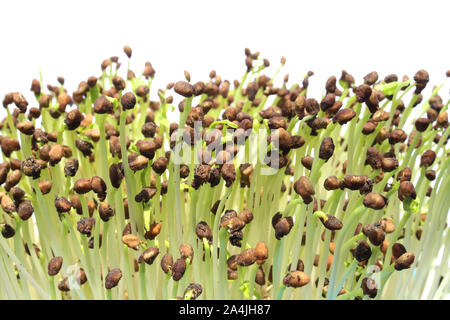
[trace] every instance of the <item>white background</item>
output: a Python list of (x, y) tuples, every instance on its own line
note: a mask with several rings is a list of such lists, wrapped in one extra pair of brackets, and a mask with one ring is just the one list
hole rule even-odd
[(121, 76), (125, 76), (126, 60), (122, 50), (124, 43), (133, 48), (131, 67), (137, 74), (142, 72), (145, 61), (150, 60), (156, 70), (156, 78), (152, 90), (154, 100), (156, 89), (164, 87), (168, 82), (183, 79), (183, 70), (190, 71), (193, 81), (206, 80), (210, 69), (216, 69), (223, 79), (239, 79), (245, 70), (243, 48), (248, 47), (253, 51), (259, 51), (271, 61), (270, 75), (277, 68), (281, 56), (287, 56), (287, 63), (283, 73), (290, 73), (290, 82), (301, 82), (301, 78), (309, 69), (316, 73), (310, 81), (310, 92), (319, 96), (329, 75), (339, 76), (342, 68), (354, 75), (358, 84), (369, 71), (377, 70), (381, 78), (390, 73), (413, 76), (421, 67), (429, 71), (432, 85), (446, 82), (445, 97), (450, 80), (445, 78), (445, 71), (450, 69), (448, 37), (449, 33), (448, 1), (242, 1), (116, 1), (15, 1), (0, 1), (0, 99), (8, 92), (17, 91), (24, 93), (32, 106), (36, 106), (30, 90), (31, 80), (39, 77), (39, 69), (43, 74), (45, 84), (57, 85), (56, 76), (66, 77), (66, 86), (71, 94), (80, 82), (91, 75), (100, 75), (100, 64), (103, 59), (118, 54), (124, 64)]

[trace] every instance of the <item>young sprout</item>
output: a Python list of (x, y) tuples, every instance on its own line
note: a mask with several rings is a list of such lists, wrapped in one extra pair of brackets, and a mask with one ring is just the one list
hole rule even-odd
[(196, 83), (186, 70), (183, 79), (176, 79), (161, 88), (155, 88), (155, 69), (149, 61), (132, 71), (132, 48), (126, 45), (122, 49), (129, 66), (123, 71), (119, 56), (108, 57), (101, 62), (101, 75), (81, 79), (72, 92), (62, 76), (49, 83), (34, 79), (30, 83), (31, 98), (20, 92), (5, 93), (2, 102), (6, 114), (0, 123), (0, 144), (2, 155), (0, 166), (0, 248), (2, 282), (1, 299), (327, 299), (441, 299), (449, 289), (450, 236), (448, 214), (449, 165), (447, 144), (450, 132), (448, 121), (449, 100), (440, 93), (443, 85), (431, 88), (432, 77), (424, 69), (408, 76), (382, 75), (373, 70), (360, 79), (345, 71), (327, 78), (322, 96), (312, 97), (309, 84), (314, 73), (309, 71), (298, 81), (287, 73), (279, 74), (286, 65), (286, 58), (282, 56), (278, 71), (271, 73), (272, 64), (260, 53), (245, 49), (242, 64), (243, 77), (227, 80), (214, 70)]

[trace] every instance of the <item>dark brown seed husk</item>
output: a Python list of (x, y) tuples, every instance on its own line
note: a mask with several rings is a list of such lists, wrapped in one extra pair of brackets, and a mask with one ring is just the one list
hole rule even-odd
[(135, 197), (135, 201), (138, 202), (147, 202), (154, 197), (157, 192), (156, 188), (152, 187), (144, 187)]
[(336, 123), (336, 122), (342, 125), (350, 121), (356, 116), (356, 112), (353, 109), (347, 108), (343, 109), (340, 109), (333, 118), (333, 122)]
[(423, 69), (421, 69), (416, 73), (414, 77), (414, 81), (416, 82), (416, 87), (415, 94), (418, 94), (422, 92), (429, 80), (429, 75), (427, 71)]
[(368, 179), (368, 175), (345, 175), (343, 181), (343, 186), (351, 190), (358, 190), (362, 188), (366, 183)]
[[(156, 124), (152, 121), (148, 122), (145, 122), (141, 128), (141, 133), (145, 136), (143, 137), (152, 138), (155, 136), (157, 129), (157, 128)], [(155, 144), (155, 148), (156, 150), (156, 146)]]
[(179, 81), (177, 82), (176, 82), (174, 87), (174, 91), (182, 96), (187, 98), (193, 96), (194, 92), (194, 89), (192, 85), (185, 81)]
[(324, 188), (327, 190), (335, 190), (341, 187), (342, 184), (340, 180), (335, 176), (329, 176), (331, 177), (327, 177), (324, 182)]
[(155, 155), (156, 148), (156, 144), (152, 141), (148, 140), (139, 140), (138, 142), (137, 140), (136, 146), (138, 147), (139, 151), (140, 154), (148, 158), (149, 159), (153, 159)]
[(135, 172), (146, 168), (148, 164), (148, 158), (144, 156), (133, 153), (135, 154), (129, 154), (128, 156), (129, 166), (131, 170)]
[(270, 118), (268, 122), (268, 127), (273, 130), (275, 130), (281, 128), (285, 129), (285, 131), (288, 127), (288, 124), (284, 118), (282, 116), (278, 115)]
[(415, 259), (415, 257), (413, 253), (411, 252), (406, 252), (396, 259), (395, 264), (395, 269), (399, 271), (401, 270), (408, 269), (413, 263)]
[(302, 156), (301, 161), (302, 165), (309, 170), (311, 170), (313, 164), (314, 158), (311, 156), (308, 155), (303, 157)]
[(38, 184), (40, 191), (41, 189), (42, 194), (48, 194), (51, 190), (52, 186), (52, 182), (48, 180), (40, 180)]
[(289, 273), (283, 278), (283, 284), (287, 287), (291, 287), (296, 288), (304, 286), (310, 282), (310, 280), (309, 276), (305, 273), (301, 271), (293, 271)]
[(15, 186), (20, 182), (22, 175), (20, 170), (19, 169), (15, 169), (14, 171), (7, 176), (5, 186), (5, 190), (8, 192), (11, 188)]
[(52, 146), (49, 153), (49, 164), (53, 166), (60, 162), (64, 154), (64, 150), (62, 145), (56, 144)]
[(388, 157), (389, 158), (384, 158), (383, 157), (381, 166), (384, 172), (391, 172), (395, 170), (399, 165), (398, 161), (396, 158)]
[(395, 74), (390, 74), (386, 76), (385, 76), (384, 80), (386, 83), (390, 83), (393, 82), (398, 81), (398, 76)]
[(84, 118), (83, 114), (77, 109), (73, 109), (75, 110), (72, 110), (68, 113), (67, 114), (65, 119), (64, 122), (69, 130), (73, 130), (77, 129), (80, 125)]
[(159, 235), (162, 226), (161, 223), (154, 223), (150, 225), (149, 229), (150, 230), (146, 232), (145, 237), (147, 239), (153, 240), (157, 235)]
[(172, 277), (174, 281), (179, 281), (183, 276), (185, 272), (186, 268), (186, 263), (184, 259), (180, 258), (178, 259), (177, 259), (173, 265), (172, 270)]
[(1, 142), (1, 147), (4, 154), (8, 157), (10, 156), (12, 152), (20, 150), (20, 148), (21, 148), (18, 140), (13, 138), (8, 137), (6, 136), (7, 137), (2, 137)]
[(93, 191), (97, 194), (105, 194), (107, 190), (107, 187), (105, 182), (102, 178), (98, 176), (95, 176), (91, 178), (91, 187)]
[(124, 51), (128, 58), (131, 58), (132, 54), (132, 50), (130, 46), (126, 45), (123, 48)]
[(199, 239), (201, 239), (205, 238), (209, 241), (212, 241), (212, 233), (210, 228), (206, 222), (205, 221), (201, 221), (197, 224), (196, 229), (196, 234)]
[(317, 115), (320, 109), (319, 103), (313, 98), (307, 98), (305, 102), (305, 110), (311, 115)]
[(113, 208), (106, 202), (101, 202), (99, 208), (99, 215), (101, 219), (105, 222), (107, 222), (111, 217), (115, 215), (115, 212)]
[(55, 201), (54, 201), (57, 212), (61, 213), (65, 212), (69, 212), (71, 209), (71, 203), (64, 197), (55, 197)]
[(133, 234), (127, 234), (123, 236), (122, 237), (122, 242), (128, 246), (130, 248), (136, 250), (138, 250), (140, 244), (140, 240), (139, 237)]
[(293, 221), (292, 217), (284, 217), (280, 219), (279, 220), (275, 226), (275, 236), (277, 240), (279, 240), (284, 236), (285, 236), (289, 233), (293, 226)]
[(239, 215), (238, 217), (246, 224), (250, 223), (253, 219), (253, 214), (250, 210), (246, 209), (244, 209)]
[(408, 251), (406, 249), (401, 243), (396, 242), (398, 243), (394, 243), (392, 247), (392, 256), (396, 259), (397, 259)]
[(135, 95), (131, 92), (128, 92), (123, 95), (121, 99), (121, 103), (124, 110), (129, 110), (134, 108), (136, 104), (136, 99)]
[[(89, 239), (88, 246), (90, 249), (94, 249), (95, 244), (94, 242), (95, 238), (93, 237), (92, 237)], [(102, 244), (102, 234), (99, 234), (98, 243), (98, 248), (101, 248)]]
[(69, 160), (65, 163), (64, 172), (66, 176), (71, 177), (75, 176), (77, 172), (79, 167), (79, 163), (78, 159), (72, 159), (70, 160)]
[(79, 194), (75, 194), (71, 196), (70, 200), (72, 207), (76, 209), (77, 214), (82, 215), (83, 213), (82, 208), (81, 201), (78, 195)]
[(192, 283), (188, 285), (183, 294), (183, 296), (186, 296), (189, 292), (190, 294), (190, 300), (195, 300), (201, 295), (202, 291), (202, 287), (200, 284)]
[[(328, 286), (329, 282), (329, 279), (325, 277), (324, 280), (323, 286), (326, 287), (324, 286)], [(315, 282), (315, 286), (318, 287), (319, 279), (318, 277)], [(299, 271), (301, 271), (300, 269)]]
[(227, 227), (229, 233), (234, 233), (241, 230), (245, 227), (245, 223), (242, 219), (237, 216), (232, 217), (232, 218), (224, 220), (224, 222), (221, 222), (221, 226), (223, 227)]
[(432, 165), (434, 163), (436, 156), (435, 152), (432, 150), (426, 150), (421, 157), (421, 162), (420, 166), (428, 167)]
[[(208, 182), (210, 178), (211, 168), (209, 165), (199, 165), (199, 166), (195, 168), (193, 184), (193, 187), (196, 189), (202, 185)], [(180, 171), (181, 173), (181, 169), (180, 167)]]
[[(217, 211), (221, 201), (220, 199), (218, 200), (217, 200), (211, 208), (210, 212), (215, 215), (217, 214)], [(234, 210), (233, 211), (237, 214)], [(222, 223), (222, 220), (221, 221)]]
[(22, 121), (24, 122), (17, 123), (17, 129), (22, 133), (26, 135), (31, 135), (34, 133), (35, 129), (33, 123), (34, 122), (26, 121)]
[(333, 141), (331, 137), (327, 137), (326, 139), (325, 137), (321, 144), (319, 150), (319, 158), (324, 160), (327, 161), (333, 155), (335, 147)]
[(95, 223), (95, 218), (88, 218), (84, 217), (80, 219), (77, 224), (77, 229), (80, 233), (88, 236), (88, 238), (91, 234), (93, 227), (94, 229)]
[(49, 261), (48, 266), (48, 275), (50, 276), (54, 276), (58, 274), (62, 266), (63, 262), (63, 258), (60, 256), (56, 256)]
[(229, 269), (236, 271), (238, 266), (237, 262), (238, 254), (234, 254), (236, 255), (229, 256), (231, 257), (227, 259), (227, 265)]
[(139, 258), (138, 263), (140, 263), (144, 262), (149, 265), (153, 264), (154, 261), (159, 254), (159, 249), (156, 247), (150, 247), (143, 252)]
[(79, 194), (84, 194), (90, 192), (92, 187), (91, 184), (91, 178), (81, 178), (76, 181), (74, 185), (74, 191)]
[(393, 145), (394, 144), (404, 142), (407, 138), (407, 137), (406, 133), (402, 130), (400, 129), (396, 129), (389, 134), (389, 143)]
[(308, 178), (304, 176), (301, 176), (294, 184), (294, 189), (296, 193), (300, 195), (305, 203), (306, 204), (308, 204), (312, 202), (312, 198), (311, 196), (315, 194), (314, 188), (313, 187)]
[(191, 263), (193, 262), (194, 252), (192, 246), (189, 244), (182, 244), (179, 249), (181, 258), (184, 259), (190, 259)]
[(80, 285), (82, 285), (87, 282), (87, 277), (85, 272), (84, 269), (80, 268), (75, 275), (75, 281)]
[(416, 198), (416, 192), (413, 184), (409, 181), (402, 181), (400, 184), (398, 191), (398, 196), (401, 201), (405, 200), (406, 196), (407, 197), (414, 199)]
[(122, 181), (124, 177), (123, 171), (118, 164), (112, 163), (109, 169), (109, 175), (111, 183), (114, 188), (119, 188)]
[(256, 260), (260, 260), (263, 261), (267, 259), (268, 257), (268, 249), (266, 243), (262, 241), (259, 241), (255, 247), (254, 254)]
[(397, 174), (397, 180), (400, 181), (410, 181), (412, 174), (412, 172), (410, 168), (407, 167), (403, 169)]
[(276, 225), (279, 222), (282, 217), (282, 214), (279, 212), (277, 212), (272, 218), (271, 222), (273, 227), (274, 229)]
[(370, 298), (375, 298), (377, 294), (377, 288), (378, 286), (375, 280), (367, 277), (362, 280), (361, 287), (363, 290), (363, 294), (365, 295), (369, 295)]
[(251, 265), (256, 262), (255, 249), (246, 249), (240, 253), (236, 259), (236, 263), (241, 266), (247, 266)]
[(232, 232), (229, 238), (230, 244), (232, 245), (240, 248), (242, 246), (241, 242), (243, 239), (243, 232), (241, 231), (237, 231), (233, 233)]
[(79, 139), (76, 139), (75, 143), (77, 148), (81, 151), (84, 156), (90, 156), (92, 152), (93, 146), (90, 142)]
[(300, 148), (306, 143), (305, 139), (301, 136), (297, 135), (293, 135), (292, 137), (291, 135), (290, 148), (292, 149), (296, 149)]
[(436, 177), (436, 172), (433, 170), (427, 170), (425, 174), (426, 178), (431, 181), (434, 181)]
[(418, 118), (415, 122), (415, 126), (418, 132), (423, 132), (427, 129), (431, 122), (428, 118)]
[(28, 200), (23, 200), (25, 201), (21, 201), (18, 206), (17, 211), (18, 216), (23, 220), (27, 220), (33, 215), (34, 209), (30, 201)]
[(386, 204), (386, 198), (379, 194), (378, 193), (370, 192), (364, 197), (363, 204), (367, 207), (375, 210), (379, 210), (383, 208)]
[(70, 291), (69, 284), (69, 282), (68, 277), (66, 277), (62, 279), (58, 284), (58, 289), (63, 292), (67, 292)]
[(328, 78), (325, 86), (327, 93), (334, 93), (336, 90), (336, 82), (337, 80), (335, 76), (332, 76)]
[(376, 83), (378, 79), (378, 73), (376, 71), (372, 71), (364, 77), (365, 84), (372, 85)]
[(21, 162), (21, 169), (23, 173), (27, 176), (31, 177), (34, 179), (36, 179), (40, 177), (41, 167), (36, 159), (32, 157), (30, 157)]
[(369, 259), (372, 253), (370, 246), (366, 241), (360, 241), (357, 246), (353, 253), (354, 256), (357, 261), (361, 262), (366, 260)]
[(115, 268), (108, 272), (108, 273), (105, 278), (105, 288), (109, 290), (117, 286), (122, 277), (122, 273), (120, 269), (119, 268)]
[[(296, 269), (294, 270), (301, 271), (303, 272), (304, 270), (304, 264), (302, 260), (300, 259), (299, 258), (297, 262)], [(289, 271), (291, 269), (289, 265), (289, 269), (288, 267)]]
[(188, 177), (190, 172), (190, 170), (188, 166), (184, 164), (183, 164), (181, 165), (180, 166), (180, 177), (184, 179)]
[(15, 231), (14, 227), (9, 224), (5, 223), (0, 223), (0, 227), (2, 235), (5, 239), (11, 238), (14, 237), (15, 233)]
[(334, 92), (332, 93), (327, 93), (320, 103), (320, 109), (323, 111), (325, 111), (334, 105), (336, 97), (334, 93)]
[(370, 147), (367, 149), (366, 156), (366, 164), (369, 164), (372, 168), (376, 170), (381, 168), (381, 164), (383, 156), (382, 155), (380, 151), (374, 147)]
[(327, 217), (323, 222), (321, 218), (321, 220), (323, 224), (325, 227), (326, 228), (330, 230), (340, 230), (343, 226), (342, 222), (340, 220), (333, 216), (327, 215)]
[[(25, 191), (22, 189), (16, 186), (12, 188), (11, 187), (10, 193), (15, 201), (18, 202), (20, 202), (25, 195)], [(0, 195), (0, 199), (1, 197), (3, 195)]]
[(222, 177), (225, 181), (226, 183), (226, 187), (230, 187), (233, 183), (234, 182), (236, 177), (236, 173), (235, 169), (234, 164), (223, 164), (221, 169), (220, 172)]
[(162, 257), (161, 262), (161, 267), (164, 273), (168, 274), (167, 273), (172, 270), (173, 264), (174, 264), (172, 255), (169, 253), (167, 253)]
[(260, 266), (257, 271), (255, 277), (255, 283), (256, 283), (261, 286), (265, 285), (265, 274), (262, 268)]
[(391, 233), (395, 231), (395, 225), (392, 218), (388, 217), (387, 218), (383, 218), (381, 222), (383, 223), (381, 224), (383, 229), (386, 233)]
[(54, 131), (47, 133), (47, 137), (48, 141), (55, 142), (57, 142), (58, 133), (57, 131)]
[(153, 162), (152, 167), (155, 172), (160, 175), (166, 170), (168, 162), (168, 159), (164, 157), (160, 157)]
[(371, 225), (367, 231), (366, 230), (367, 234), (366, 234), (368, 238), (373, 245), (378, 246), (382, 244), (385, 239), (385, 233), (382, 229), (382, 228), (372, 226)]
[(362, 103), (368, 100), (370, 97), (372, 93), (372, 90), (368, 84), (363, 84), (356, 88), (355, 93), (357, 102)]
[(94, 103), (94, 112), (99, 114), (103, 114), (110, 113), (113, 111), (113, 104), (104, 96), (99, 96)]
[(114, 87), (117, 91), (121, 91), (125, 89), (126, 85), (126, 83), (123, 78), (122, 78), (119, 76), (115, 76), (112, 78), (112, 82)]
[(370, 120), (370, 121), (374, 122), (375, 126), (378, 122), (386, 121), (389, 119), (390, 115), (389, 113), (385, 111), (380, 109), (381, 110), (377, 110), (372, 116)]
[(96, 86), (97, 82), (98, 79), (94, 76), (90, 76), (87, 81), (88, 86), (91, 88), (94, 88), (92, 87)]
[(34, 79), (33, 78), (31, 88), (30, 90), (37, 96), (39, 96), (41, 92), (41, 85), (39, 81), (40, 80)]

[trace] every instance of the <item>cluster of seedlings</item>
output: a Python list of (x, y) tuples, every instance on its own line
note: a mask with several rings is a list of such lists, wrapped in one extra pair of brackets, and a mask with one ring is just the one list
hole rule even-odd
[[(278, 86), (275, 79), (286, 63), (285, 57), (273, 78), (266, 75), (270, 62), (258, 53), (245, 49), (245, 72), (242, 79), (229, 82), (212, 70), (207, 81), (192, 82), (190, 73), (185, 70), (184, 79), (150, 94), (156, 71), (148, 61), (139, 76), (130, 69), (131, 47), (124, 46), (128, 64), (126, 78), (119, 75), (121, 64), (117, 56), (103, 60), (100, 75), (81, 81), (73, 93), (67, 91), (63, 77), (57, 79), (60, 84), (44, 86), (42, 79), (32, 81), (31, 90), (36, 100), (29, 102), (19, 91), (5, 94), (2, 102), (7, 115), (1, 123), (0, 199), (1, 203), (0, 271), (2, 299), (364, 299), (441, 298), (450, 291), (450, 234), (448, 225), (450, 179), (448, 149), (448, 105), (439, 94), (441, 87), (434, 87), (429, 97), (421, 95), (430, 80), (427, 71), (421, 69), (411, 79), (393, 74), (380, 78), (377, 72), (371, 72), (359, 81), (344, 70), (338, 79), (332, 75), (326, 82), (322, 98), (308, 96), (308, 85), (313, 72), (308, 72), (299, 83), (290, 83), (288, 73)], [(253, 140), (252, 133), (266, 133), (263, 140)]]

